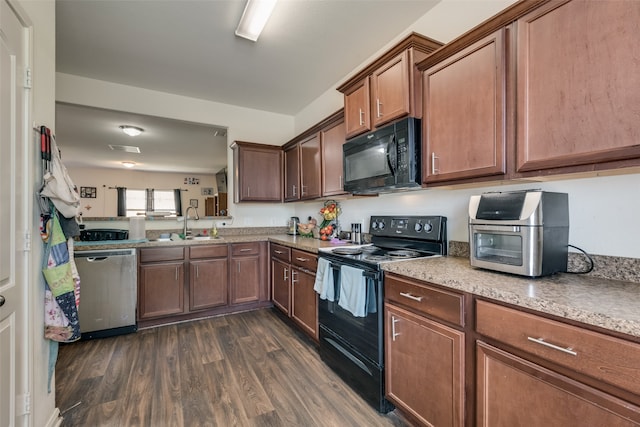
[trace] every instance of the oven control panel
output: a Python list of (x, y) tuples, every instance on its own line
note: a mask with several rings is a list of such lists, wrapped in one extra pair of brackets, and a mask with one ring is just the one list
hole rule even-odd
[(369, 233), (374, 236), (396, 237), (400, 236), (403, 237), (433, 240), (441, 240), (442, 233), (445, 231), (446, 221), (446, 217), (440, 216), (372, 216), (370, 222)]

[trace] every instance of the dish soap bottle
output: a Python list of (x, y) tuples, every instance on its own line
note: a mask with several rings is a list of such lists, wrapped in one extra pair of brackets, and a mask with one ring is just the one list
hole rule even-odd
[(216, 223), (214, 223), (211, 229), (210, 233), (210, 237), (213, 238), (217, 238), (218, 232), (217, 228), (215, 224)]

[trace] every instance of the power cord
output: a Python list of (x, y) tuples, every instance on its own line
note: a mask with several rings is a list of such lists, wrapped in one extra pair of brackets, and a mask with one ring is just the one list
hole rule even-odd
[(571, 271), (567, 271), (567, 273), (574, 274), (586, 274), (592, 271), (594, 267), (594, 263), (592, 258), (591, 257), (587, 252), (580, 248), (570, 244), (567, 246), (575, 249), (583, 253), (584, 255), (588, 260), (590, 265), (588, 269), (585, 271), (579, 271), (575, 272)]

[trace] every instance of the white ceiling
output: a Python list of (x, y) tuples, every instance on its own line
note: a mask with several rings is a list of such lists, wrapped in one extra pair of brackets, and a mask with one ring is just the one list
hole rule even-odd
[[(364, 61), (426, 13), (441, 0), (279, 0), (264, 31), (256, 43), (235, 36), (234, 32), (245, 5), (245, 0), (56, 0), (56, 68), (59, 72), (266, 111), (294, 115), (356, 69)], [(56, 128), (58, 143), (65, 151), (65, 161), (76, 162), (100, 161), (85, 166), (102, 166), (119, 159), (103, 157), (104, 151), (92, 151), (92, 145), (111, 141), (114, 122), (128, 118), (133, 123), (151, 118), (100, 114), (103, 110), (91, 109), (87, 111), (58, 106)], [(175, 151), (162, 158), (163, 147), (188, 139), (149, 130), (140, 141), (153, 139), (155, 151), (147, 150), (140, 157), (147, 170), (198, 171), (190, 168), (202, 161), (202, 151), (181, 149), (180, 156), (186, 160), (184, 167), (176, 165)], [(148, 152), (155, 152), (158, 159), (146, 158)], [(94, 136), (93, 132), (103, 128), (103, 133)], [(81, 124), (79, 117), (91, 124)]]

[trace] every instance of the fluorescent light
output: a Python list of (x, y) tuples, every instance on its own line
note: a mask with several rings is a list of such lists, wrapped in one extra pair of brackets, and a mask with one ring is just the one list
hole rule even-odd
[(125, 161), (121, 164), (127, 168), (132, 168), (137, 164), (134, 162), (129, 161)]
[(118, 127), (126, 134), (133, 137), (136, 136), (140, 135), (145, 130), (139, 127), (127, 125), (122, 125)]
[(237, 36), (245, 38), (255, 42), (258, 38), (271, 14), (275, 6), (277, 0), (247, 0), (245, 8), (235, 33)]

